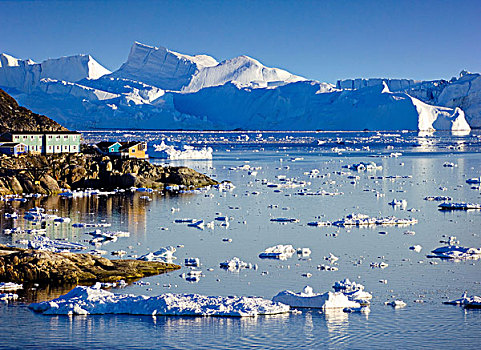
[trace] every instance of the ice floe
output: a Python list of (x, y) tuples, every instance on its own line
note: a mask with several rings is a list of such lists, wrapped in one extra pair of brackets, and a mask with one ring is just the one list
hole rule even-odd
[(400, 300), (396, 300), (389, 302), (385, 302), (385, 305), (387, 305), (391, 306), (395, 308), (402, 308), (406, 306), (407, 305), (404, 301)]
[(259, 255), (260, 258), (267, 258), (274, 259), (285, 260), (292, 257), (293, 254), (296, 253), (296, 249), (294, 249), (292, 245), (278, 245), (271, 247), (267, 248), (262, 252)]
[(286, 304), (292, 307), (301, 308), (318, 308), (323, 310), (330, 309), (336, 309), (353, 308), (357, 309), (363, 307), (360, 303), (350, 300), (346, 295), (341, 292), (314, 293), (312, 288), (309, 286), (305, 286), (302, 292), (297, 293), (287, 290), (279, 292), (272, 300), (275, 302)]
[(60, 252), (64, 252), (77, 251), (87, 249), (86, 247), (78, 243), (74, 243), (66, 241), (60, 240), (52, 240), (47, 237), (43, 236), (34, 236), (33, 239), (26, 242), (28, 249), (33, 249), (43, 251)]
[(169, 263), (176, 259), (173, 255), (176, 250), (176, 248), (172, 246), (166, 246), (168, 247), (163, 247), (158, 250), (159, 251), (151, 252), (141, 256), (136, 260), (153, 261), (165, 262)]
[(481, 204), (474, 203), (460, 202), (443, 202), (445, 203), (441, 203), (438, 207), (439, 210), (481, 210)]
[(256, 269), (258, 268), (257, 264), (248, 263), (243, 261), (237, 257), (232, 257), (234, 258), (230, 259), (224, 261), (220, 263), (220, 267), (224, 269), (226, 269), (230, 271), (238, 271), (242, 269)]
[(341, 292), (347, 296), (351, 301), (355, 301), (361, 304), (367, 304), (372, 299), (372, 295), (368, 292), (364, 291), (364, 285), (357, 283), (346, 278), (345, 280), (334, 282), (333, 289), (337, 292)]
[(481, 258), (481, 248), (475, 248), (463, 247), (455, 245), (446, 245), (448, 246), (441, 247), (431, 251), (432, 254), (426, 256), (429, 258), (437, 258), (449, 260), (476, 260)]
[(481, 297), (479, 296), (469, 296), (467, 295), (467, 291), (465, 291), (460, 299), (452, 300), (443, 302), (443, 304), (464, 306), (466, 308), (481, 308)]
[(393, 216), (383, 217), (378, 218), (374, 217), (369, 217), (368, 215), (360, 214), (350, 214), (344, 218), (334, 222), (332, 222), (332, 225), (341, 227), (350, 226), (373, 226), (377, 225), (384, 226), (404, 226), (416, 224), (419, 220), (412, 218), (400, 219)]
[(100, 314), (123, 314), (159, 316), (163, 315), (180, 316), (232, 316), (237, 317), (266, 315), (284, 313), (289, 311), (289, 306), (281, 303), (268, 300), (259, 297), (219, 296), (207, 296), (196, 294), (175, 294), (169, 293), (151, 297), (141, 295), (137, 296), (130, 294), (116, 294), (97, 288), (78, 286), (68, 293), (53, 300), (30, 304), (29, 309), (47, 315), (77, 315)]

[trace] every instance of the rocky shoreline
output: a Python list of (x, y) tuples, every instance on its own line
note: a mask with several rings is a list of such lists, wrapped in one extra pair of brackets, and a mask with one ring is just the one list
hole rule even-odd
[(4, 155), (0, 155), (0, 195), (19, 194), (24, 193), (57, 194), (64, 189), (84, 189), (88, 188), (108, 190), (118, 189), (126, 189), (132, 187), (145, 187), (162, 190), (171, 185), (179, 185), (189, 189), (193, 189), (217, 184), (216, 181), (207, 176), (187, 167), (175, 167), (155, 165), (146, 160), (113, 158), (106, 156), (78, 153), (74, 154), (38, 155), (22, 155), (15, 157)]
[(114, 260), (83, 253), (57, 253), (10, 247), (0, 244), (0, 281), (7, 281), (19, 283), (32, 282), (60, 284), (70, 284), (102, 282), (114, 282), (121, 279), (130, 280), (159, 274), (179, 269), (181, 266), (169, 263), (135, 260)]

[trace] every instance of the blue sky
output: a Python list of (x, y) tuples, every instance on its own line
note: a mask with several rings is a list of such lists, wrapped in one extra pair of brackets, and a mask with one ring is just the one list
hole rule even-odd
[(116, 69), (126, 60), (133, 40), (156, 46), (164, 46), (176, 51), (189, 54), (208, 54), (220, 60), (244, 54), (255, 58), (266, 65), (284, 68), (296, 74), (322, 81), (334, 82), (338, 79), (362, 77), (383, 77), (425, 79), (450, 78), (464, 69), (481, 72), (481, 1), (406, 0), (392, 1), (329, 1), (287, 1), (283, 0), (265, 1), (208, 1), (141, 1), (89, 1), (0, 1), (0, 51), (22, 58), (38, 60), (87, 52), (112, 71)]

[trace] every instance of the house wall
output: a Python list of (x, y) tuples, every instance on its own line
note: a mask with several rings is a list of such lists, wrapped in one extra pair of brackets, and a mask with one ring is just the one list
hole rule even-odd
[(147, 146), (145, 143), (140, 143), (142, 144), (138, 144), (129, 148), (129, 158), (133, 158), (144, 159), (146, 158), (146, 154)]
[(75, 153), (80, 151), (80, 135), (76, 134), (48, 134), (48, 133), (44, 135), (44, 152), (49, 154), (54, 153)]
[(28, 151), (32, 153), (41, 153), (43, 150), (43, 140), (42, 135), (16, 134), (11, 136), (11, 141), (13, 142), (17, 142), (25, 144), (28, 148)]

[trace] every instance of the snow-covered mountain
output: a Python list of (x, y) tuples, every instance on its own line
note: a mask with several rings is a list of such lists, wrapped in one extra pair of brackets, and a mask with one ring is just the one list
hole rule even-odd
[(399, 129), (424, 130), (469, 130), (463, 110), (472, 123), (481, 127), (479, 74), (465, 74), (459, 79), (448, 82), (418, 82), (411, 80), (362, 79), (339, 81), (336, 85), (307, 80), (281, 69), (266, 67), (256, 60), (246, 56), (241, 56), (220, 62), (207, 55), (184, 55), (162, 47), (158, 48), (135, 42), (127, 60), (119, 69), (111, 73), (88, 55), (71, 56), (37, 63), (30, 60), (20, 60), (8, 55), (0, 55), (0, 86), (15, 97), (20, 103), (39, 113), (45, 114), (70, 128), (209, 129), (255, 129), (302, 130), (311, 129), (334, 130), (395, 130)]

